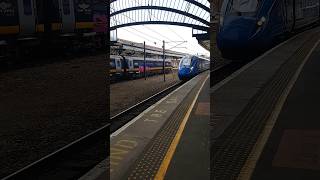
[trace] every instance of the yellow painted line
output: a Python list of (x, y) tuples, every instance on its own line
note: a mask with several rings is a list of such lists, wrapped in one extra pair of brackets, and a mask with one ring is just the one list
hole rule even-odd
[(94, 22), (76, 22), (76, 29), (89, 29), (94, 28)]
[(39, 24), (35, 27), (37, 27), (37, 32), (44, 32), (44, 24)]
[(0, 34), (18, 34), (19, 32), (19, 26), (1, 26), (0, 29)]
[(319, 45), (320, 41), (320, 40), (318, 40), (313, 47), (309, 52), (297, 70), (279, 99), (271, 115), (268, 119), (264, 128), (262, 132), (259, 136), (256, 143), (253, 148), (244, 165), (241, 170), (239, 175), (237, 179), (240, 180), (250, 180), (261, 154), (268, 140), (274, 126), (278, 117), (287, 98), (291, 90), (298, 78), (305, 64), (311, 55), (315, 48)]
[(51, 23), (51, 27), (53, 31), (56, 31), (61, 29), (62, 27), (62, 23)]
[(204, 85), (208, 78), (209, 78), (209, 74), (208, 74), (197, 93), (193, 101), (184, 117), (174, 138), (161, 164), (155, 177), (155, 179), (160, 180), (164, 179), (165, 175), (174, 153), (179, 142), (182, 134), (184, 130), (186, 124), (189, 118), (193, 108)]

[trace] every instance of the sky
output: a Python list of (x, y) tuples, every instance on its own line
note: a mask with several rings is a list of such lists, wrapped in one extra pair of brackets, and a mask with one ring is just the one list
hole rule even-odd
[(133, 26), (121, 28), (117, 29), (117, 38), (143, 43), (145, 41), (147, 42), (145, 44), (162, 48), (162, 41), (165, 40), (165, 45), (166, 49), (169, 49), (174, 51), (185, 52), (185, 53), (203, 55), (209, 56), (209, 51), (208, 51), (199, 45), (197, 39), (194, 37), (192, 37), (192, 29), (187, 27), (176, 26), (170, 25), (139, 25), (137, 26)]

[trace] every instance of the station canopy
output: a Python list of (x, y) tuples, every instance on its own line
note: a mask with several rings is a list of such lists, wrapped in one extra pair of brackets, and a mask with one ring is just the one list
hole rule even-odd
[(183, 26), (187, 27), (192, 28), (192, 35), (197, 38), (199, 42), (202, 40), (209, 40), (209, 35), (208, 35), (210, 24), (210, 4), (208, 0), (110, 0), (110, 28), (112, 32), (118, 28), (131, 26), (138, 25), (155, 24), (174, 25)]

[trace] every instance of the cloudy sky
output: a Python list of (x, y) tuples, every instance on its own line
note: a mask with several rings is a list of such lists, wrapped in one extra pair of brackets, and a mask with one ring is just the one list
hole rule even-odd
[(162, 47), (162, 41), (165, 40), (166, 42), (166, 49), (174, 50), (175, 51), (184, 52), (192, 54), (205, 55), (209, 56), (209, 51), (208, 51), (200, 46), (196, 38), (192, 37), (192, 29), (187, 27), (176, 26), (168, 25), (140, 25), (138, 26), (133, 26), (129, 27), (121, 28), (117, 30), (117, 34), (118, 38), (124, 39), (137, 42), (141, 42), (146, 41), (146, 44), (159, 47)]

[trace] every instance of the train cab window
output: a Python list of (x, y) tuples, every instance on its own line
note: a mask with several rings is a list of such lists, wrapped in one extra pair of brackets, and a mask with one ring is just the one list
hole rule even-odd
[(32, 15), (32, 11), (33, 11), (32, 7), (32, 3), (31, 0), (23, 0), (24, 14), (27, 15)]
[(227, 10), (228, 9), (226, 13), (231, 15), (246, 16), (254, 16), (258, 8), (258, 5), (261, 0), (229, 0), (228, 6)]
[(65, 15), (69, 15), (70, 13), (70, 0), (63, 0), (63, 12)]
[(185, 57), (181, 59), (180, 62), (180, 66), (179, 64), (180, 68), (182, 66), (190, 66), (191, 64), (191, 58), (189, 57)]

